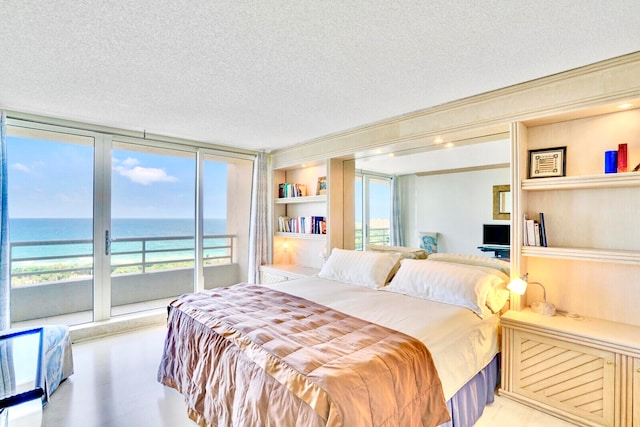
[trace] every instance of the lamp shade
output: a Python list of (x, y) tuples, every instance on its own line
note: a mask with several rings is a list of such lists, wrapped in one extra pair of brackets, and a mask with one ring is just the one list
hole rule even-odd
[(516, 278), (511, 281), (507, 286), (507, 287), (510, 291), (523, 296), (527, 288), (527, 282), (521, 278)]
[(543, 301), (536, 301), (530, 305), (532, 312), (548, 316), (554, 316), (556, 312), (556, 309), (554, 305), (546, 301), (546, 288), (539, 282), (528, 282), (528, 273), (520, 277), (512, 280), (507, 286), (510, 291), (523, 296), (527, 289), (528, 283), (540, 285), (543, 290)]

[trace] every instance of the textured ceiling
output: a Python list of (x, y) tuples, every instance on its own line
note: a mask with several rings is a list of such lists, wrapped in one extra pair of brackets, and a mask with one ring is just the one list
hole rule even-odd
[(273, 1), (77, 0), (71, 1), (3, 0), (0, 4), (0, 108), (245, 148), (270, 150), (458, 99), (640, 50), (639, 0), (592, 0), (478, 1), (456, 0), (408, 1)]

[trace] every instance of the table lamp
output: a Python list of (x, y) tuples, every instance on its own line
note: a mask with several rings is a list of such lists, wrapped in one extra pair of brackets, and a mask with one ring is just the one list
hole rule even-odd
[(531, 308), (532, 312), (543, 315), (550, 316), (554, 316), (556, 312), (555, 306), (546, 300), (546, 288), (539, 282), (528, 282), (528, 273), (519, 278), (513, 279), (507, 286), (508, 290), (523, 296), (527, 288), (528, 284), (536, 284), (541, 286), (543, 290), (543, 301), (536, 301), (531, 304)]

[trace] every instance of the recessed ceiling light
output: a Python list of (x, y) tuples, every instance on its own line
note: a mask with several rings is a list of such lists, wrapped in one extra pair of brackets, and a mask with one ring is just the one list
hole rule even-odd
[(449, 148), (454, 147), (454, 143), (450, 142), (449, 142), (445, 144), (445, 147)]
[(633, 106), (634, 105), (629, 103), (625, 103), (618, 106), (619, 109), (625, 109), (629, 108)]
[(434, 140), (434, 144), (435, 143), (439, 144), (443, 142), (443, 139), (439, 137), (438, 137)]

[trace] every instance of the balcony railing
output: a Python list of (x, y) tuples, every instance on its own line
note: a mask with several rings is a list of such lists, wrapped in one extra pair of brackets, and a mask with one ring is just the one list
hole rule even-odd
[[(370, 228), (369, 244), (385, 245), (389, 245), (390, 241), (390, 228)], [(355, 250), (363, 250), (363, 242), (362, 229), (356, 229), (355, 234)]]
[[(75, 240), (25, 241), (10, 242), (11, 276), (12, 286), (42, 282), (63, 280), (73, 277), (84, 277), (93, 275), (93, 244), (91, 239)], [(113, 239), (111, 245), (111, 271), (113, 275), (133, 273), (143, 273), (173, 268), (193, 266), (194, 258), (194, 238), (189, 236), (167, 236), (165, 237), (134, 237)], [(234, 258), (234, 241), (237, 235), (203, 235), (203, 260), (205, 265), (232, 263)]]

